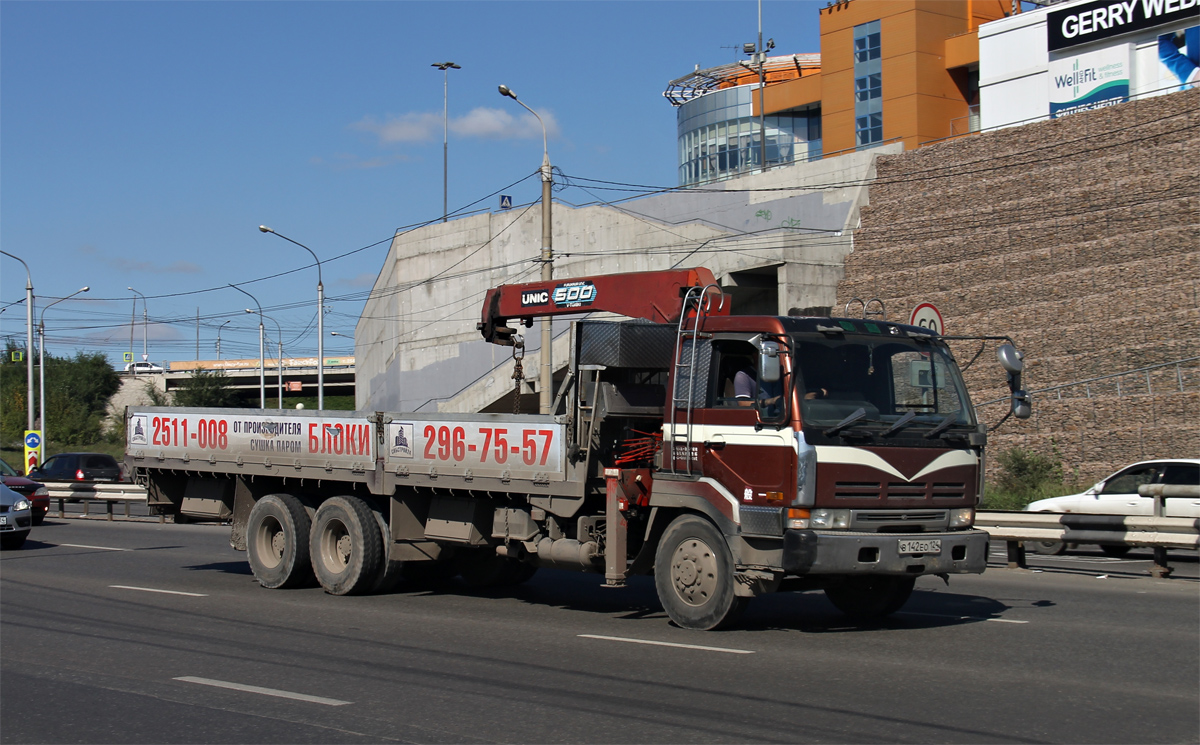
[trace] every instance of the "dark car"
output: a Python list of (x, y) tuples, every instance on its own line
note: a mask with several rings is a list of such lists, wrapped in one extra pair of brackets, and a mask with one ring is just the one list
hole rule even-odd
[(34, 525), (41, 525), (49, 509), (50, 501), (46, 487), (42, 484), (20, 475), (6, 461), (0, 460), (0, 482), (28, 500), (31, 504), (32, 519)]
[(60, 453), (49, 458), (31, 472), (30, 477), (51, 481), (96, 482), (115, 482), (121, 479), (121, 467), (111, 455), (100, 453)]

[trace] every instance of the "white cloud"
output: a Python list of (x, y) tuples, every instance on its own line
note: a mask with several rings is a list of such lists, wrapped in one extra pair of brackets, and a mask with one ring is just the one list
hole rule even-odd
[[(449, 119), (449, 130), (459, 137), (499, 140), (508, 139), (539, 139), (542, 134), (542, 127), (534, 116), (522, 110), (517, 116), (503, 108), (477, 107), (464, 116)], [(374, 134), (381, 145), (410, 142), (427, 142), (436, 140), (444, 127), (442, 114), (426, 112), (393, 116), (382, 122), (370, 116), (350, 125), (350, 129)], [(553, 114), (547, 111), (539, 112), (544, 122), (548, 136), (552, 138), (559, 135), (560, 128)]]
[(373, 287), (379, 274), (366, 272), (368, 273), (361, 273), (351, 278), (342, 278), (336, 279), (334, 284), (340, 286), (356, 288), (368, 288)]

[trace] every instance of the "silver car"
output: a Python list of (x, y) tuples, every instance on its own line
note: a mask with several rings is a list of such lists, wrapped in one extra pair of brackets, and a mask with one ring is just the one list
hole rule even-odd
[(31, 504), (27, 498), (6, 486), (0, 485), (0, 549), (8, 550), (21, 548), (30, 532), (32, 523)]

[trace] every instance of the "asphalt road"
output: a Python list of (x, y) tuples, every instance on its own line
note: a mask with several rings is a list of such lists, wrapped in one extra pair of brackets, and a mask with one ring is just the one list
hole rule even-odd
[(1196, 742), (1200, 737), (1200, 585), (1194, 553), (1177, 558), (1177, 576), (1163, 581), (1143, 575), (1150, 555), (1115, 561), (1099, 555), (1030, 558), (1035, 570), (1005, 570), (999, 560), (983, 576), (921, 579), (909, 605), (884, 624), (848, 625), (820, 593), (772, 595), (753, 601), (738, 630), (706, 634), (671, 627), (646, 577), (621, 590), (603, 590), (599, 576), (543, 570), (525, 585), (499, 594), (411, 589), (374, 597), (332, 597), (316, 588), (273, 592), (258, 587), (241, 554), (227, 547), (227, 527), (57, 518), (52, 516), (20, 550), (0, 553), (0, 687), (3, 697), (0, 743), (614, 742), (1056, 742)]

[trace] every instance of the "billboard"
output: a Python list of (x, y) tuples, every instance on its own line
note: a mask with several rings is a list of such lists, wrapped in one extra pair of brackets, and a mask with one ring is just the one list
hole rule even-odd
[(1098, 0), (1049, 12), (1046, 26), (1049, 52), (1172, 23), (1192, 21), (1200, 11), (1200, 0)]
[(1130, 92), (1130, 72), (1131, 44), (1118, 44), (1113, 46), (1085, 53), (1053, 60), (1049, 64), (1049, 112), (1051, 119), (1073, 113), (1110, 106), (1128, 99)]
[(1177, 87), (1181, 90), (1191, 89), (1200, 81), (1200, 26), (1192, 26), (1188, 28), (1161, 34), (1157, 38), (1157, 55), (1159, 63), (1158, 69), (1160, 88)]

